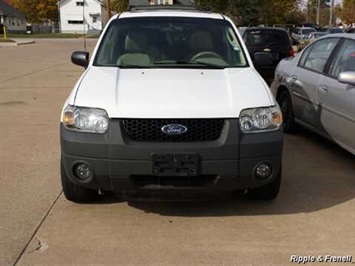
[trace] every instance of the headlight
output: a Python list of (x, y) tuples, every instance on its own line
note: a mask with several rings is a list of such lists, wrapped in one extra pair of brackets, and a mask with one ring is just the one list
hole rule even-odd
[(246, 109), (241, 111), (239, 119), (241, 129), (243, 133), (254, 133), (263, 132), (274, 131), (279, 129), (282, 123), (282, 115), (280, 110), (278, 106), (271, 107), (266, 107), (250, 109)]
[(108, 130), (109, 122), (108, 116), (105, 110), (101, 109), (92, 108), (76, 107), (68, 105), (64, 110), (63, 114), (62, 121), (64, 125), (67, 129), (79, 131), (83, 132), (100, 133), (104, 133)]

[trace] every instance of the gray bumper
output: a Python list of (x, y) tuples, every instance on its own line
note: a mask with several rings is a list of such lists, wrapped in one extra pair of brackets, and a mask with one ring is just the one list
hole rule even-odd
[[(63, 125), (60, 125), (62, 157), (65, 170), (71, 181), (89, 188), (126, 193), (141, 191), (167, 191), (171, 192), (178, 191), (221, 192), (260, 187), (272, 181), (278, 175), (281, 165), (281, 159), (283, 144), (283, 133), (279, 131), (256, 134), (240, 134), (238, 119), (228, 119), (220, 138), (216, 141), (187, 143), (158, 143), (136, 142), (130, 141), (122, 134), (119, 121), (115, 120), (111, 121), (109, 132), (102, 134), (79, 133), (65, 129)], [(197, 154), (199, 159), (199, 177), (205, 177), (210, 181), (200, 186), (183, 187), (165, 186), (142, 186), (134, 182), (135, 178), (152, 176), (152, 163), (151, 158), (152, 154)], [(72, 171), (75, 165), (82, 162), (87, 163), (93, 169), (94, 177), (84, 182), (78, 180)], [(253, 174), (255, 167), (262, 162), (267, 162), (272, 165), (273, 173), (267, 180), (258, 180)]]

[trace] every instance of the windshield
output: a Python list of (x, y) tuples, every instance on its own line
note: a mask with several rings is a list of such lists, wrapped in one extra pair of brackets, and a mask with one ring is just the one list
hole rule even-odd
[(243, 67), (247, 66), (246, 58), (239, 41), (230, 23), (224, 20), (198, 18), (164, 17), (141, 17), (137, 18), (129, 18), (119, 19), (112, 21), (101, 42), (94, 61), (94, 66), (106, 66), (126, 68), (210, 68)]
[(286, 31), (269, 29), (264, 29), (260, 30), (253, 30), (248, 33), (247, 34), (246, 43), (248, 47), (251, 46), (260, 46), (265, 47), (273, 45), (278, 45), (280, 46), (285, 45), (289, 45), (290, 41), (288, 35)]
[(315, 29), (302, 29), (302, 35), (308, 35), (313, 32), (317, 32), (316, 31)]

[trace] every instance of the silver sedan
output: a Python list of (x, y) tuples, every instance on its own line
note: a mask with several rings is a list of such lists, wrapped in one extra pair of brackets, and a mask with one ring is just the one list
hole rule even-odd
[(284, 119), (284, 131), (290, 133), (294, 132), (299, 124), (306, 127), (332, 140), (351, 153), (355, 155), (355, 34), (332, 34), (319, 39), (307, 47), (295, 57), (286, 59), (280, 62), (276, 69), (275, 76), (272, 86), (272, 90), (281, 108)]

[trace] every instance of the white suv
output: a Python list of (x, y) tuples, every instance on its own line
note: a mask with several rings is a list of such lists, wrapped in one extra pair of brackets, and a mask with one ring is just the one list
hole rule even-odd
[[(99, 40), (90, 61), (88, 52), (73, 52), (72, 62), (87, 68), (63, 106), (60, 130), (61, 146), (61, 175), (63, 190), (67, 199), (76, 202), (92, 201), (101, 192), (112, 191), (130, 199), (155, 198), (173, 200), (188, 200), (207, 195), (231, 192), (240, 190), (255, 199), (273, 199), (278, 195), (281, 178), (281, 163), (283, 140), (281, 112), (267, 85), (256, 71), (245, 46), (232, 21), (224, 15), (184, 8), (157, 6), (153, 8), (137, 9), (117, 15), (110, 20)], [(269, 53), (257, 53), (254, 61), (258, 64), (268, 64), (272, 59)]]

